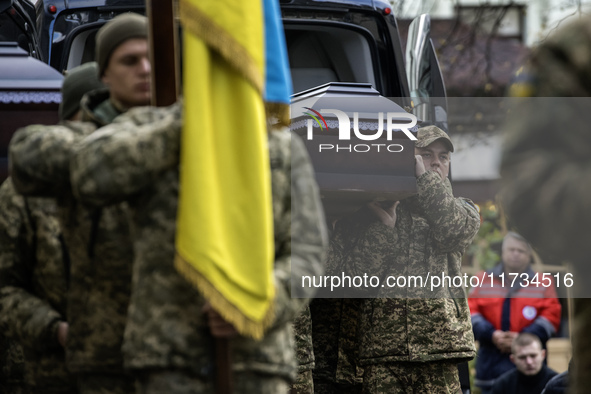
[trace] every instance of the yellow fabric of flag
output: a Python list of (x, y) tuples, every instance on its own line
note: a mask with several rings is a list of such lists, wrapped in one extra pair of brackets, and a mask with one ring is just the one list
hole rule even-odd
[(175, 265), (178, 271), (199, 289), (215, 310), (245, 336), (261, 338), (273, 319), (274, 282), (273, 277), (274, 251), (272, 200), (265, 111), (262, 95), (264, 79), (264, 39), (262, 1), (238, 0), (180, 0), (179, 13), (183, 27), (183, 92), (184, 100), (179, 201)]

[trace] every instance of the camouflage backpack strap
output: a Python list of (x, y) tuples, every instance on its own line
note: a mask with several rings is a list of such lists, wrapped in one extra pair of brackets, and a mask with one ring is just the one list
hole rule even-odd
[(97, 208), (90, 214), (91, 220), (91, 227), (89, 241), (87, 247), (87, 253), (90, 259), (94, 259), (94, 249), (100, 221), (102, 214), (102, 208)]
[(69, 290), (70, 268), (70, 258), (69, 254), (63, 234), (60, 232), (58, 238), (60, 244), (62, 255), (62, 257), (65, 269), (65, 275), (66, 283)]
[(27, 197), (23, 197), (26, 217), (25, 224), (27, 235), (26, 237), (20, 237), (19, 242), (21, 242), (21, 250), (24, 250), (25, 255), (25, 259), (26, 279), (25, 277), (27, 288), (32, 289), (32, 284), (31, 279), (35, 268), (37, 264), (37, 228), (36, 221), (34, 217)]

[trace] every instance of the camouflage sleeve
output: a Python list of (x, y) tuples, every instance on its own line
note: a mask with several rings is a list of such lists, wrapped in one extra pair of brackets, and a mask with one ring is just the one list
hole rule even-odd
[(430, 225), (431, 233), (438, 250), (443, 253), (462, 252), (469, 246), (479, 229), (480, 225), (480, 216), (475, 206), (470, 200), (462, 198), (455, 198), (451, 192), (441, 180), (436, 172), (428, 171), (417, 178), (417, 185), (419, 202)]
[(362, 220), (357, 220), (360, 211), (351, 216), (339, 220), (334, 224), (334, 228), (331, 234), (326, 262), (326, 273), (332, 275), (340, 275), (345, 269), (345, 259), (350, 257), (359, 253), (358, 242), (359, 236), (365, 232), (367, 223), (364, 224)]
[(62, 317), (49, 303), (32, 294), (30, 279), (32, 267), (31, 256), (27, 251), (31, 248), (30, 241), (30, 233), (32, 229), (25, 224), (26, 216), (23, 197), (18, 195), (12, 184), (9, 177), (0, 188), (0, 246), (0, 324), (7, 327), (9, 336), (18, 339), (23, 346), (35, 349), (41, 349), (59, 346), (56, 335), (57, 323)]
[[(363, 276), (370, 273), (381, 278), (386, 277), (386, 271), (390, 271), (391, 249), (391, 245), (395, 245), (399, 242), (397, 231), (378, 221), (374, 221), (355, 237), (349, 237), (348, 242), (352, 243), (351, 248), (344, 260), (345, 274), (352, 276)], [(359, 288), (358, 291), (363, 291), (363, 288)], [(336, 273), (340, 276), (340, 271)], [(366, 296), (370, 296), (369, 292)]]
[(291, 216), (291, 236), (284, 240), (284, 244), (276, 258), (275, 267), (275, 275), (278, 285), (276, 301), (277, 323), (293, 320), (314, 294), (312, 289), (300, 287), (301, 277), (308, 275), (320, 275), (324, 272), (323, 264), (327, 243), (327, 233), (324, 214), (312, 166), (304, 146), (299, 137), (291, 134), (291, 171), (291, 187), (291, 193), (285, 193), (286, 198), (292, 200), (285, 203), (290, 212), (284, 212), (288, 221)]
[(75, 142), (79, 139), (95, 130), (95, 126), (91, 123), (73, 122), (67, 122), (62, 125), (49, 126), (45, 125), (33, 125), (17, 130), (12, 139), (9, 146), (10, 169), (12, 178), (15, 186), (19, 192), (26, 195), (47, 196), (54, 196), (62, 192), (69, 185), (69, 163), (71, 151)]
[(78, 143), (71, 160), (71, 181), (74, 194), (85, 203), (97, 206), (102, 206), (121, 201), (145, 188), (163, 171), (178, 165), (181, 122), (180, 103), (167, 108), (142, 107), (133, 109), (115, 119), (113, 123), (102, 128)]
[[(342, 278), (343, 274), (348, 277), (359, 276), (363, 277), (367, 272), (382, 278), (389, 265), (385, 263), (390, 256), (389, 246), (398, 241), (398, 235), (396, 231), (376, 220), (374, 216), (366, 206), (351, 215), (343, 217), (337, 221), (331, 234), (326, 261), (326, 275)], [(356, 297), (370, 297), (370, 291), (363, 287), (346, 290), (342, 288), (331, 288), (330, 281), (327, 286), (318, 287), (319, 296), (323, 298), (332, 298), (343, 297), (342, 291), (356, 293)]]

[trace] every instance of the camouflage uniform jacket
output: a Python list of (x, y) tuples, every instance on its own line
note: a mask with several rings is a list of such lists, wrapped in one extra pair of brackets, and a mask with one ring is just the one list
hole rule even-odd
[(57, 391), (68, 392), (68, 386), (73, 387), (71, 378), (66, 370), (64, 350), (57, 340), (57, 325), (59, 321), (66, 321), (66, 301), (68, 266), (68, 258), (62, 238), (57, 218), (57, 208), (54, 200), (45, 198), (26, 198), (17, 194), (10, 177), (0, 187), (0, 278), (0, 321), (11, 337), (17, 340), (23, 347), (26, 362), (25, 367), (27, 384), (50, 392)]
[[(144, 108), (132, 109), (112, 124), (84, 140), (72, 161), (72, 185), (79, 198), (90, 204), (103, 205), (126, 199), (129, 204), (135, 254), (132, 295), (123, 349), (127, 366), (136, 369), (163, 368), (190, 368), (204, 376), (211, 376), (214, 358), (213, 340), (201, 309), (205, 302), (199, 292), (177, 273), (173, 265), (179, 177), (178, 165), (181, 116), (179, 104), (167, 108)], [(276, 321), (260, 342), (241, 337), (232, 340), (234, 370), (258, 371), (291, 379), (295, 376), (294, 338), (291, 322), (307, 303), (306, 299), (290, 299), (290, 267), (295, 275), (320, 274), (325, 240), (324, 220), (312, 169), (302, 143), (291, 139), (288, 131), (277, 131), (269, 134), (269, 147), (271, 167), (275, 237)], [(292, 210), (292, 197), (298, 202), (296, 211)]]
[[(43, 195), (56, 197), (60, 224), (70, 256), (70, 280), (68, 294), (68, 311), (69, 333), (66, 352), (67, 366), (71, 372), (123, 372), (123, 360), (121, 349), (131, 286), (131, 268), (133, 257), (125, 204), (114, 205), (102, 209), (88, 208), (76, 201), (71, 193), (69, 161), (72, 150), (78, 140), (96, 130), (96, 124), (89, 122), (67, 122), (62, 125), (52, 126), (31, 125), (16, 132), (9, 146), (13, 181), (18, 191), (27, 195)], [(89, 119), (96, 115), (85, 113), (84, 118)], [(98, 101), (106, 97), (102, 94)]]
[[(353, 275), (374, 275), (380, 277), (383, 284), (388, 275), (409, 277), (445, 274), (449, 276), (461, 275), (460, 269), (462, 253), (470, 244), (479, 229), (480, 219), (477, 210), (468, 199), (454, 198), (448, 181), (442, 182), (437, 173), (428, 171), (417, 179), (418, 194), (401, 202), (397, 209), (396, 226), (391, 228), (374, 219), (372, 214), (364, 208), (352, 218), (338, 222), (332, 242), (333, 260), (342, 262), (344, 271)], [(473, 358), (475, 354), (474, 342), (468, 306), (463, 289), (438, 288), (433, 293), (409, 286), (392, 293), (377, 293), (381, 296), (395, 294), (397, 298), (371, 298), (364, 301), (361, 307), (361, 319), (358, 331), (360, 365), (403, 361), (412, 362), (423, 362), (452, 359), (458, 361)]]
[(520, 95), (535, 98), (519, 99), (519, 106), (512, 111), (517, 115), (507, 121), (501, 165), (502, 186), (501, 198), (508, 217), (522, 235), (535, 246), (543, 258), (548, 254), (555, 259), (567, 260), (573, 263), (574, 273), (573, 371), (569, 393), (587, 393), (591, 384), (591, 338), (588, 332), (591, 325), (591, 303), (588, 280), (591, 275), (591, 266), (588, 261), (591, 254), (591, 211), (588, 206), (591, 195), (591, 134), (589, 130), (589, 114), (591, 90), (591, 19), (586, 15), (562, 27), (546, 39), (533, 53), (525, 73), (527, 82)]

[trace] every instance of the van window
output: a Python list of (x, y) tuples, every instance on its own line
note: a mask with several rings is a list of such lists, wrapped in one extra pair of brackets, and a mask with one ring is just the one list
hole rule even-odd
[(299, 92), (329, 82), (346, 82), (369, 83), (376, 87), (376, 81), (369, 42), (360, 32), (340, 27), (321, 25), (313, 26), (309, 24), (301, 25), (284, 22), (288, 54), (291, 69), (294, 92)]

